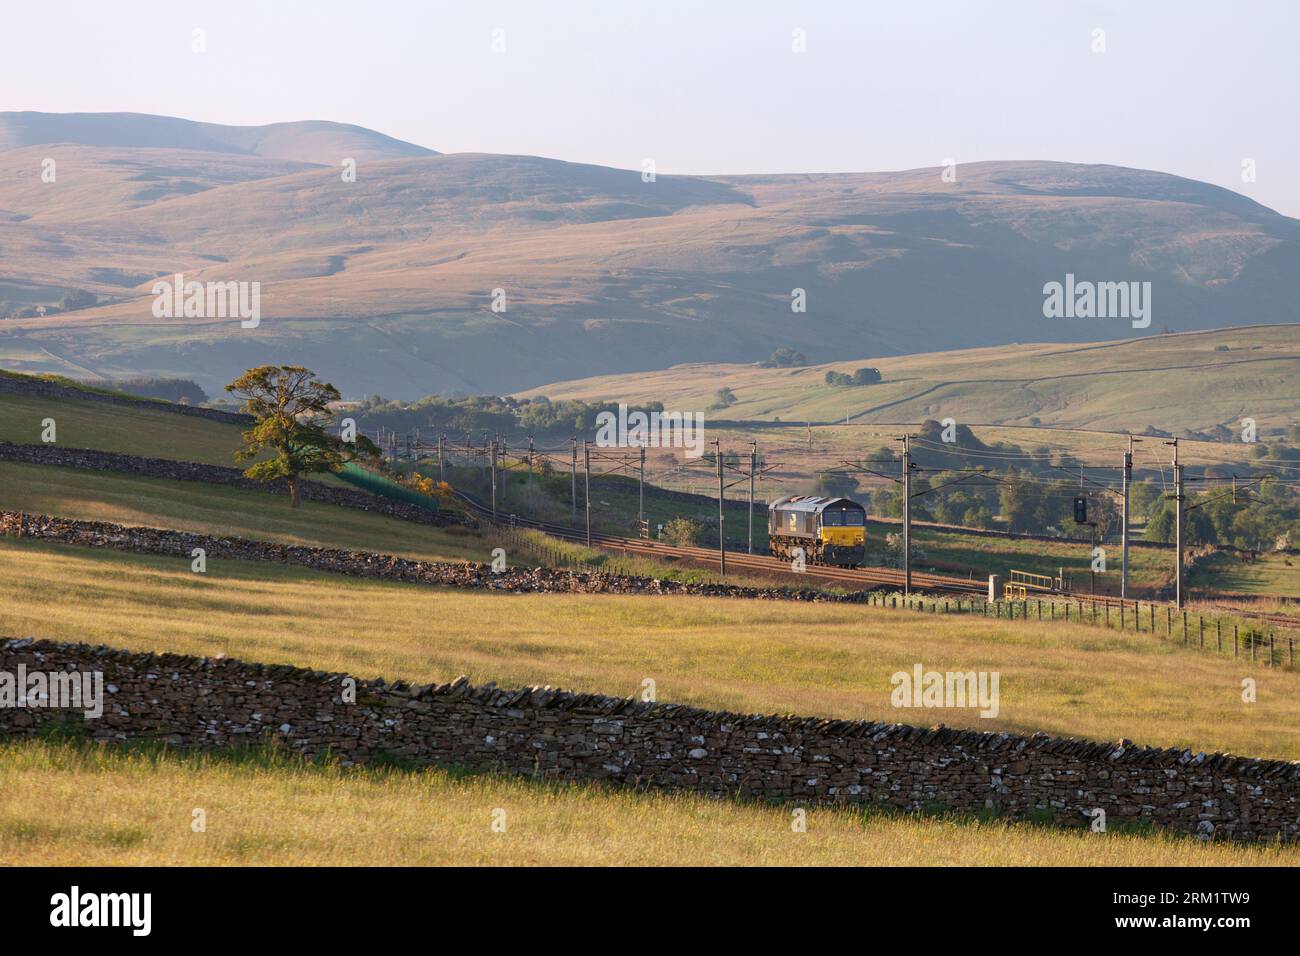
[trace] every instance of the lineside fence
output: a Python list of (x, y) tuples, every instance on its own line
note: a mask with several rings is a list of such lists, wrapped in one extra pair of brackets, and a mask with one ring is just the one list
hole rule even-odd
[(895, 593), (871, 592), (867, 604), (879, 607), (934, 614), (963, 614), (1010, 621), (1056, 621), (1096, 626), (1117, 631), (1154, 636), (1220, 655), (1262, 663), (1266, 666), (1294, 667), (1296, 637), (1242, 624), (1232, 619), (1175, 609), (1171, 606), (1137, 602), (1118, 604), (1085, 600), (1041, 599), (988, 601), (983, 599), (909, 597)]

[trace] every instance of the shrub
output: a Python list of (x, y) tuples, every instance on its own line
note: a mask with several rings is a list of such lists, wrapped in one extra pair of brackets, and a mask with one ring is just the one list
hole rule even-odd
[(662, 535), (663, 539), (674, 546), (683, 547), (693, 546), (697, 544), (701, 533), (701, 526), (691, 518), (677, 517), (672, 519), (664, 525)]

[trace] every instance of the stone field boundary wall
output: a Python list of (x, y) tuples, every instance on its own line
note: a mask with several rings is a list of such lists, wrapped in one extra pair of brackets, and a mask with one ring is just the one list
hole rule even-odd
[(601, 572), (581, 572), (548, 568), (508, 568), (498, 574), (487, 564), (424, 561), (365, 551), (279, 544), (266, 541), (115, 524), (0, 510), (0, 536), (36, 539), (93, 548), (176, 557), (188, 563), (194, 548), (204, 549), (209, 575), (218, 573), (211, 560), (267, 561), (352, 576), (450, 587), (531, 593), (686, 594), (700, 596), (849, 603), (867, 603), (867, 592), (829, 593), (810, 588), (758, 587), (701, 582), (689, 582)]
[(156, 741), (180, 748), (219, 748), (272, 738), (290, 752), (312, 759), (330, 754), (351, 765), (389, 756), (414, 763), (489, 769), (560, 781), (600, 781), (637, 788), (785, 801), (795, 805), (868, 804), (910, 811), (998, 812), (1014, 820), (1050, 812), (1055, 823), (1086, 827), (1099, 807), (1110, 825), (1151, 824), (1178, 833), (1242, 840), (1296, 840), (1300, 833), (1300, 763), (1057, 738), (860, 721), (736, 714), (539, 687), (500, 689), (491, 683), (472, 687), (464, 676), (444, 685), (356, 680), (354, 704), (345, 702), (346, 675), (275, 665), (10, 638), (0, 640), (0, 670), (101, 672), (105, 699), (102, 717), (86, 720), (77, 711), (0, 708), (0, 735), (36, 736), (55, 720), (82, 722), (90, 737), (107, 742)]
[[(144, 457), (96, 450), (67, 448), (51, 445), (19, 444), (0, 442), (0, 460), (73, 468), (81, 470), (115, 472), (143, 477), (213, 484), (288, 496), (288, 490), (283, 481), (259, 482), (245, 477), (241, 469), (185, 461)], [(357, 490), (332, 486), (309, 480), (303, 480), (299, 482), (300, 497), (305, 500), (359, 509), (428, 525), (445, 526), (464, 523), (463, 519)]]

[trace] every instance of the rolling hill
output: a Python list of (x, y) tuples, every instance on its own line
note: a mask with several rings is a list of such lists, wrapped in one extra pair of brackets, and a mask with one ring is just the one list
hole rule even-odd
[[(0, 315), (22, 314), (77, 293), (99, 296), (96, 306), (0, 321), (0, 366), (81, 376), (182, 375), (214, 391), (251, 363), (294, 360), (313, 367), (350, 393), (411, 397), (436, 392), (503, 392), (600, 374), (638, 373), (687, 362), (753, 362), (781, 346), (797, 347), (815, 361), (1028, 342), (1102, 341), (1241, 324), (1293, 322), (1300, 274), (1300, 224), (1227, 190), (1159, 172), (1052, 162), (988, 162), (959, 167), (956, 182), (944, 182), (939, 170), (776, 176), (660, 176), (528, 156), (442, 155), (351, 126), (295, 123), (243, 128), (124, 114), (0, 114)], [(180, 271), (190, 280), (261, 282), (262, 325), (253, 331), (222, 319), (155, 319), (151, 313), (153, 280)], [(1152, 325), (1134, 330), (1127, 319), (1046, 319), (1042, 287), (1069, 274), (1084, 280), (1152, 282)], [(338, 164), (348, 155), (358, 159), (356, 182), (345, 181)], [(42, 182), (42, 162), (58, 161), (57, 182)], [(791, 309), (793, 289), (805, 290), (806, 312)], [(505, 311), (492, 310), (497, 288), (505, 294)]]
[[(719, 387), (731, 387), (736, 402), (707, 414), (713, 419), (802, 422), (909, 423), (952, 417), (964, 424), (1075, 428), (1140, 434), (1150, 427), (1180, 435), (1223, 427), (1239, 432), (1242, 417), (1253, 417), (1263, 433), (1295, 422), (1300, 415), (1300, 331), (1294, 325), (1276, 325), (1075, 344), (1043, 343), (924, 353), (897, 357), (862, 352), (859, 359), (798, 368), (763, 368), (753, 364), (689, 364), (649, 373), (594, 377), (546, 385), (520, 394), (524, 397), (641, 403), (660, 400), (670, 409), (710, 410)], [(883, 381), (867, 386), (839, 387), (825, 383), (827, 371), (848, 373), (863, 366), (879, 368)]]

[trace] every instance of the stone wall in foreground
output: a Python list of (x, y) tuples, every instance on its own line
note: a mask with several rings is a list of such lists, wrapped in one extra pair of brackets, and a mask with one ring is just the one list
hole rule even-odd
[[(184, 748), (214, 748), (274, 737), (292, 751), (313, 758), (329, 752), (356, 764), (387, 754), (417, 763), (467, 766), (569, 781), (604, 781), (626, 786), (789, 801), (796, 805), (871, 803), (906, 810), (1000, 811), (1013, 819), (1050, 812), (1063, 825), (1086, 826), (1100, 807), (1111, 829), (1121, 823), (1147, 822), (1181, 833), (1250, 840), (1296, 840), (1300, 833), (1300, 763), (1065, 739), (843, 720), (735, 714), (542, 688), (499, 689), (492, 684), (472, 687), (465, 678), (434, 686), (352, 680), (345, 675), (222, 659), (132, 653), (112, 648), (0, 639), (0, 673), (82, 670), (102, 673), (106, 703), (102, 717), (84, 722), (90, 735), (108, 741), (155, 739)], [(66, 711), (0, 707), (0, 734), (29, 735)]]

